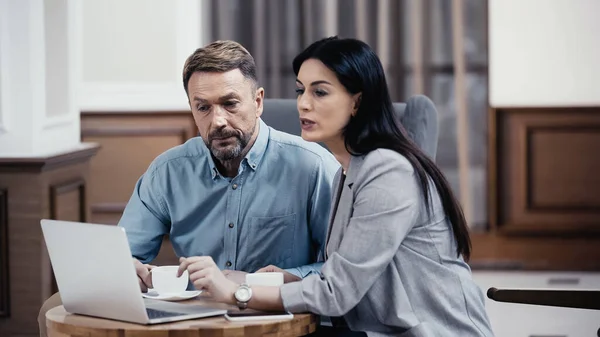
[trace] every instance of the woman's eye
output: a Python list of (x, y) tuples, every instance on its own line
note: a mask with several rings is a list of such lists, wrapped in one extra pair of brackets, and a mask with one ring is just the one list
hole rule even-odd
[(315, 90), (315, 92), (316, 96), (321, 97), (328, 95), (326, 94), (328, 93), (322, 90), (319, 89)]
[(298, 87), (295, 91), (297, 95), (300, 95), (304, 93), (304, 89), (299, 88)]

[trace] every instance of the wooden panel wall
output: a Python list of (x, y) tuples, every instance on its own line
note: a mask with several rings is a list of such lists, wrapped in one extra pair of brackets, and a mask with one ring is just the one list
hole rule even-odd
[[(90, 222), (104, 224), (117, 224), (132, 193), (137, 181), (156, 157), (168, 149), (181, 144), (198, 134), (190, 111), (181, 111), (179, 112), (82, 112), (81, 127), (82, 141), (101, 144), (100, 152), (91, 160), (90, 202), (91, 214)], [(174, 253), (168, 237), (165, 237), (159, 254), (153, 263), (158, 265), (177, 264), (178, 260)]]
[(71, 221), (85, 222), (87, 218), (86, 211), (86, 194), (85, 181), (80, 178), (75, 180), (51, 185), (50, 188), (50, 218)]
[(600, 270), (600, 177), (597, 173), (600, 167), (600, 107), (581, 108), (555, 107), (551, 108), (506, 108), (490, 109), (489, 120), (489, 159), (488, 176), (489, 232), (473, 234), (473, 259), (475, 265), (490, 266), (513, 269), (556, 270)]
[(10, 303), (9, 280), (9, 258), (8, 254), (9, 250), (8, 244), (8, 198), (6, 189), (0, 189), (0, 318), (10, 316)]
[(190, 112), (174, 112), (120, 113), (116, 112), (104, 113), (84, 113), (82, 115), (81, 127), (82, 141), (100, 143), (101, 149), (91, 162), (91, 175), (90, 194), (91, 216), (90, 222), (106, 224), (116, 224), (120, 217), (139, 177), (145, 172), (151, 162), (160, 154), (170, 148), (183, 143), (188, 139), (194, 136), (197, 132)]
[(532, 108), (528, 109), (500, 109), (491, 111), (495, 126), (496, 139), (491, 141), (492, 148), (493, 166), (490, 177), (490, 191), (493, 195), (490, 206), (492, 227), (505, 234), (521, 234), (544, 235), (552, 234), (575, 235), (600, 234), (600, 174), (600, 127), (600, 108)]
[[(49, 187), (49, 213), (51, 219), (81, 222), (86, 222), (88, 217), (87, 213), (86, 192), (86, 182), (81, 178), (77, 178), (72, 180), (51, 184)], [(43, 254), (42, 273), (43, 297), (48, 297), (58, 291), (58, 288), (44, 244)]]

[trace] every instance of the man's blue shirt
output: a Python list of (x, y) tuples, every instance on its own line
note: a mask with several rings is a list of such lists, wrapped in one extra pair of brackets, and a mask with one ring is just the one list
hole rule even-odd
[(133, 256), (146, 264), (157, 256), (164, 235), (169, 234), (176, 256), (212, 256), (219, 268), (253, 272), (266, 265), (273, 264), (301, 277), (319, 270), (321, 263), (316, 263), (318, 254), (324, 249), (331, 201), (331, 182), (340, 165), (329, 152), (318, 144), (306, 142), (298, 137), (269, 128), (261, 119), (259, 133), (253, 146), (241, 163), (236, 178), (223, 177), (218, 171), (209, 150), (200, 137), (195, 137), (157, 157), (138, 181), (118, 226), (125, 227)]

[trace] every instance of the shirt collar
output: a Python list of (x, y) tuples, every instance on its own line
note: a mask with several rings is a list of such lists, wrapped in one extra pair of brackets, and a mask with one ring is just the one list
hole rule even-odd
[[(259, 133), (253, 145), (242, 162), (246, 161), (248, 165), (251, 169), (255, 171), (261, 161), (263, 157), (267, 147), (270, 134), (270, 130), (268, 126), (259, 118)], [(209, 149), (205, 146), (208, 153), (208, 158), (211, 176), (213, 180), (217, 178), (220, 174), (217, 169), (212, 156)]]
[(270, 130), (266, 124), (259, 118), (259, 133), (252, 147), (245, 157), (249, 167), (253, 170), (256, 170), (261, 161), (263, 157), (267, 147), (270, 134)]

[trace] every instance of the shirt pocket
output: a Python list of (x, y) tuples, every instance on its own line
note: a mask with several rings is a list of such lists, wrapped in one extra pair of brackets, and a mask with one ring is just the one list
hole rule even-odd
[(240, 267), (249, 272), (253, 272), (260, 268), (271, 264), (281, 267), (281, 264), (292, 256), (294, 244), (294, 238), (296, 219), (296, 213), (287, 215), (271, 217), (249, 217), (247, 231), (244, 233), (241, 241), (244, 242), (240, 250), (244, 254), (240, 256), (244, 261)]

